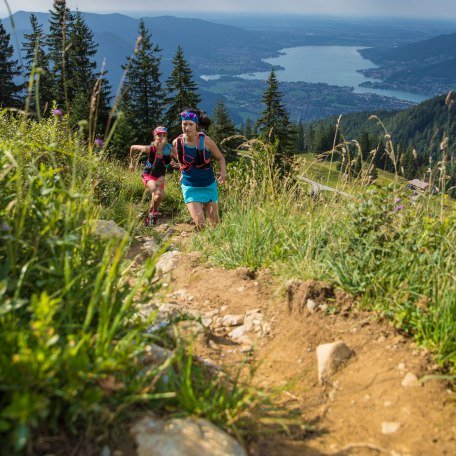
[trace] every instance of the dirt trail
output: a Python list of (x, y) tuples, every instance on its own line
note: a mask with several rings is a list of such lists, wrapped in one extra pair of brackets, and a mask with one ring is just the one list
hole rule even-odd
[[(262, 437), (248, 449), (251, 455), (370, 455), (385, 454), (393, 456), (420, 455), (456, 455), (456, 396), (444, 381), (435, 379), (424, 382), (413, 381), (412, 374), (419, 378), (436, 373), (430, 355), (393, 329), (387, 322), (377, 321), (372, 314), (357, 310), (349, 297), (318, 282), (290, 283), (286, 294), (285, 287), (278, 287), (266, 272), (255, 274), (244, 268), (232, 271), (205, 266), (198, 254), (180, 254), (176, 268), (163, 280), (168, 283), (162, 290), (165, 301), (205, 315), (211, 332), (209, 341), (197, 343), (197, 354), (227, 369), (248, 358), (258, 366), (254, 380), (259, 387), (281, 391), (280, 400), (290, 410), (299, 411), (303, 424), (310, 424), (310, 431), (272, 437)], [(355, 353), (325, 385), (318, 385), (316, 349), (318, 345), (343, 340)], [(222, 317), (228, 315), (244, 315), (255, 308), (262, 317), (261, 325), (254, 325), (237, 343), (227, 334), (237, 327), (224, 327), (221, 323)], [(187, 226), (177, 226), (175, 244), (191, 235)], [(312, 299), (314, 308), (308, 311), (307, 300)], [(410, 386), (404, 386), (404, 379), (412, 379)]]

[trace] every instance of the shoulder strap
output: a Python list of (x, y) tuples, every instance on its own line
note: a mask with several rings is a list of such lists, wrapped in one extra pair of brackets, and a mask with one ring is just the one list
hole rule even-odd
[(178, 136), (176, 140), (177, 152), (178, 161), (180, 165), (181, 170), (185, 168), (184, 159), (184, 141), (183, 134), (182, 134)]
[(204, 151), (205, 147), (206, 134), (203, 132), (199, 132), (198, 134), (197, 149), (200, 151)]

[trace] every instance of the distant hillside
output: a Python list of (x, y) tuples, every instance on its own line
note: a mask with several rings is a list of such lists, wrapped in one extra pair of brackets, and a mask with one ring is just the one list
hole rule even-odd
[(381, 63), (385, 61), (394, 62), (422, 60), (443, 58), (448, 59), (456, 56), (456, 33), (437, 36), (429, 39), (406, 45), (399, 46), (394, 48), (384, 50), (380, 50), (373, 48), (363, 50), (363, 54), (376, 63)]
[(400, 89), (428, 94), (440, 94), (456, 88), (456, 33), (439, 36), (415, 43), (388, 49), (380, 49), (376, 48), (364, 49), (360, 51), (363, 57), (370, 59), (381, 67), (362, 71), (368, 76), (381, 79), (382, 83), (366, 84), (381, 88), (391, 88)]
[[(172, 59), (179, 45), (183, 47), (186, 56), (197, 76), (206, 73), (236, 74), (253, 71), (268, 70), (271, 66), (261, 61), (262, 57), (273, 55), (282, 47), (296, 45), (300, 39), (288, 33), (245, 30), (231, 25), (218, 24), (196, 19), (180, 18), (169, 16), (143, 18), (147, 28), (152, 35), (152, 41), (162, 48), (163, 59), (161, 69), (165, 76), (170, 72)], [(138, 33), (139, 20), (122, 14), (103, 14), (83, 13), (85, 20), (94, 33), (94, 39), (98, 44), (97, 61), (99, 65), (105, 60), (108, 74), (114, 89), (118, 86), (122, 72), (121, 68), (133, 51)], [(29, 19), (30, 12), (19, 11), (12, 16), (20, 45), (24, 40), (23, 35), (31, 31)], [(48, 13), (35, 13), (47, 34), (48, 31)], [(3, 20), (6, 31), (12, 33), (10, 20)], [(15, 45), (14, 38), (11, 43)]]
[[(399, 112), (381, 112), (375, 113), (384, 124), (387, 130), (391, 135), (394, 144), (402, 150), (413, 148), (422, 159), (427, 161), (430, 156), (436, 158), (440, 157), (440, 144), (445, 135), (449, 137), (449, 149), (456, 154), (456, 102), (450, 109), (445, 103), (446, 95), (441, 95), (425, 101), (418, 105)], [(369, 120), (372, 113), (354, 113), (343, 116), (340, 125), (340, 130), (347, 139), (359, 139), (364, 131), (373, 136), (383, 137), (384, 133), (382, 129), (375, 120)], [(324, 120), (325, 124), (331, 123), (335, 125), (335, 117)]]

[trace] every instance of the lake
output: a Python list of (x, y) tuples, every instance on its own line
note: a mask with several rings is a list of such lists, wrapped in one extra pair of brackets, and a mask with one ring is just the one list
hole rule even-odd
[[(376, 67), (371, 61), (363, 58), (358, 51), (363, 47), (355, 46), (302, 46), (298, 47), (282, 49), (280, 56), (263, 60), (272, 65), (279, 65), (285, 70), (277, 70), (276, 74), (279, 81), (284, 82), (294, 82), (325, 83), (331, 85), (354, 87), (354, 93), (373, 93), (385, 96), (393, 97), (418, 103), (428, 98), (424, 95), (395, 90), (385, 90), (358, 86), (363, 82), (368, 81), (375, 82), (376, 80), (365, 77), (359, 70)], [(237, 75), (244, 79), (257, 79), (266, 80), (269, 75), (269, 71)], [(218, 79), (221, 75), (202, 75), (202, 79), (209, 80)]]

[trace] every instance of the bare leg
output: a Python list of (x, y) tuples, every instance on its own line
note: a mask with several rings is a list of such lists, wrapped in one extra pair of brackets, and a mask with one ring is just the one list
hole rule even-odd
[(218, 212), (218, 203), (214, 202), (209, 202), (203, 204), (204, 209), (206, 214), (206, 216), (210, 224), (213, 226), (217, 225), (219, 221)]
[(192, 203), (187, 203), (187, 207), (192, 217), (193, 221), (195, 224), (197, 229), (200, 230), (205, 228), (205, 218), (202, 204), (197, 202), (190, 202)]
[(163, 200), (164, 196), (164, 191), (162, 187), (161, 186), (163, 181), (162, 177), (156, 181), (151, 180), (147, 182), (147, 187), (149, 191), (150, 191), (152, 195), (151, 208), (152, 211), (157, 212), (161, 202)]

